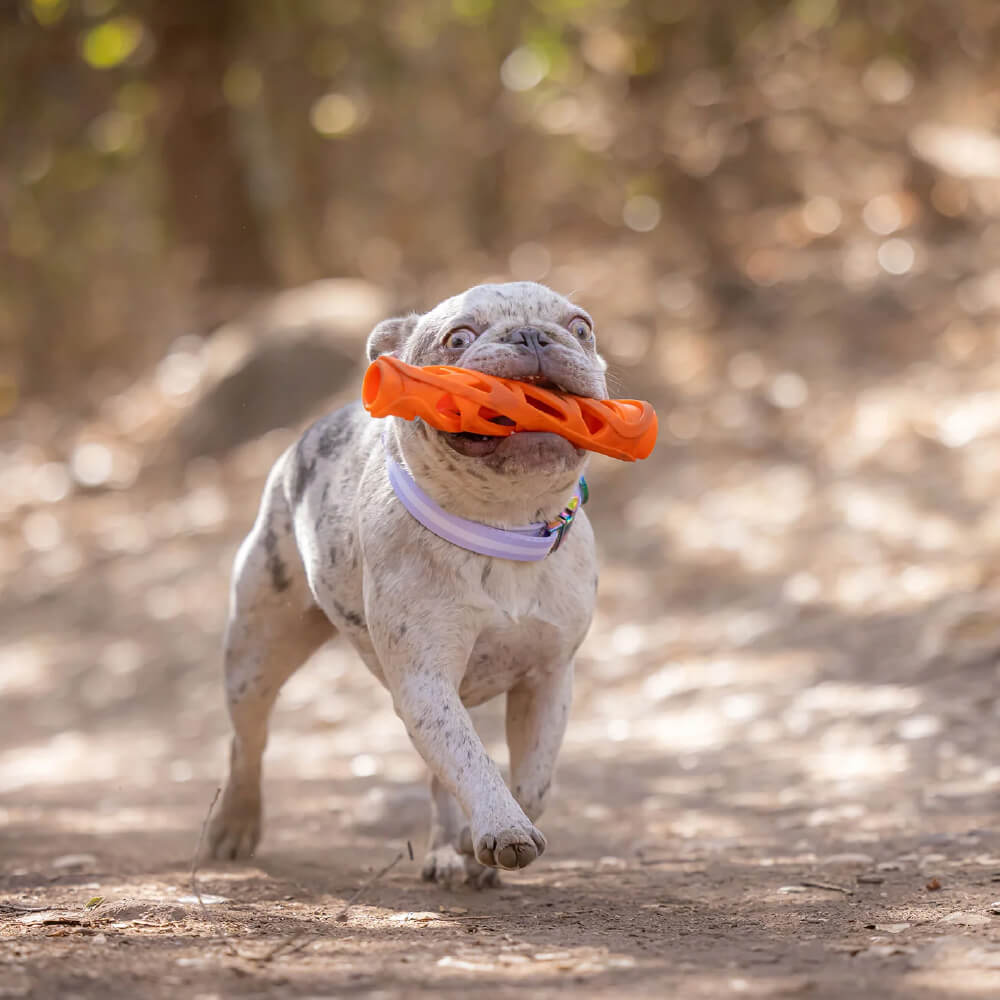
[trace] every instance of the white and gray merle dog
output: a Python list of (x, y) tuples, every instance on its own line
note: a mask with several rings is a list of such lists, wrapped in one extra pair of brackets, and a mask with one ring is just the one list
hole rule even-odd
[[(587, 454), (556, 434), (528, 432), (496, 437), (439, 432), (423, 422), (372, 418), (354, 404), (318, 420), (277, 462), (268, 478), (258, 517), (236, 558), (225, 647), (225, 680), (233, 731), (229, 780), (210, 829), (209, 848), (219, 858), (252, 856), (261, 832), (261, 766), (270, 711), (282, 684), (319, 646), (340, 631), (391, 695), (413, 744), (429, 767), (433, 819), (423, 877), (446, 884), (467, 880), (480, 886), (494, 883), (497, 869), (522, 869), (545, 851), (546, 839), (535, 825), (544, 807), (570, 706), (574, 655), (591, 623), (597, 580), (592, 530), (583, 512), (573, 509)], [(581, 396), (607, 398), (604, 362), (597, 353), (592, 321), (582, 308), (538, 283), (480, 285), (443, 302), (427, 313), (381, 322), (368, 337), (368, 359), (388, 352), (414, 365), (448, 364), (553, 387)], [(450, 521), (510, 529), (558, 523), (570, 510), (573, 526), (545, 556), (531, 561), (482, 554), (439, 535), (410, 512), (389, 477), (393, 467)], [(466, 709), (506, 694), (506, 733), (510, 754), (509, 788), (484, 747)]]

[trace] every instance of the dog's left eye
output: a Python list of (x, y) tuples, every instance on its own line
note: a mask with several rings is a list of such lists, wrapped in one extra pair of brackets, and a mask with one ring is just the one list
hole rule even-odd
[(458, 349), (465, 348), (471, 345), (477, 336), (476, 332), (467, 327), (460, 327), (452, 330), (448, 333), (444, 339), (444, 346), (451, 348)]
[(576, 317), (569, 323), (568, 328), (579, 340), (585, 341), (591, 338), (593, 333), (590, 325), (583, 317)]

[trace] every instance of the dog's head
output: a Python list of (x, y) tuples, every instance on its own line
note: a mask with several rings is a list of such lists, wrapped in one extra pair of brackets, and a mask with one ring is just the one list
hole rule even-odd
[[(592, 319), (585, 310), (544, 286), (531, 282), (480, 285), (442, 302), (428, 313), (384, 321), (375, 328), (368, 340), (369, 360), (388, 352), (413, 365), (454, 365), (506, 378), (528, 381), (577, 395), (603, 399), (608, 396), (605, 378), (606, 364), (597, 352)], [(500, 500), (517, 495), (537, 497), (540, 510), (549, 505), (543, 498), (572, 487), (586, 462), (586, 452), (551, 433), (519, 432), (506, 437), (445, 433), (418, 422), (399, 428), (400, 442), (411, 467), (477, 497), (488, 495)]]

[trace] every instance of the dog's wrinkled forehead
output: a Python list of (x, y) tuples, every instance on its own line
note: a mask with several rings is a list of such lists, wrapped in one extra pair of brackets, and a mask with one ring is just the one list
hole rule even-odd
[(421, 318), (418, 324), (418, 331), (437, 331), (458, 319), (474, 324), (481, 330), (499, 324), (525, 324), (543, 322), (564, 324), (577, 315), (587, 316), (586, 312), (561, 295), (542, 285), (532, 282), (513, 282), (502, 284), (488, 284), (476, 286), (439, 304)]

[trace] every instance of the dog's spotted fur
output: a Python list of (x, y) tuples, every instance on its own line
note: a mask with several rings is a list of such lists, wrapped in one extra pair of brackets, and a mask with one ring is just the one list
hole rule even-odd
[[(587, 455), (555, 435), (524, 433), (505, 438), (493, 454), (476, 458), (456, 453), (443, 435), (419, 421), (375, 421), (355, 404), (319, 420), (280, 458), (268, 479), (258, 519), (237, 556), (225, 653), (228, 700), (234, 728), (229, 781), (210, 834), (211, 850), (223, 858), (252, 854), (260, 837), (260, 775), (269, 713), (281, 685), (321, 643), (340, 631), (392, 695), (396, 710), (431, 773), (432, 825), (424, 875), (447, 884), (464, 877), (486, 885), (497, 868), (523, 868), (545, 850), (545, 838), (533, 824), (542, 812), (569, 711), (573, 657), (590, 624), (596, 584), (592, 532), (582, 511), (562, 547), (539, 563), (522, 563), (481, 556), (443, 541), (414, 520), (396, 499), (387, 478), (385, 452), (389, 450), (441, 506), (455, 514), (503, 528), (553, 518), (568, 503)], [(587, 330), (588, 314), (561, 296), (535, 283), (477, 286), (424, 314), (379, 323), (369, 339), (369, 358), (389, 351), (414, 364), (456, 364), (505, 377), (545, 376), (575, 394), (606, 398), (605, 367)], [(510, 790), (484, 748), (465, 708), (505, 693), (511, 773)], [(461, 324), (478, 335), (468, 347), (448, 347), (448, 333)], [(541, 332), (532, 344), (516, 334), (526, 328)]]

